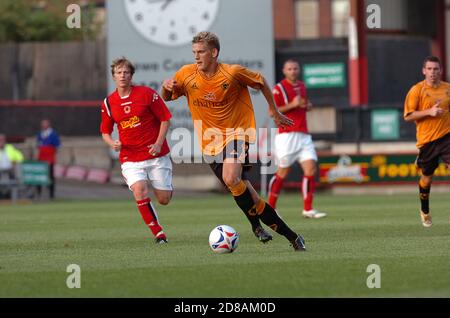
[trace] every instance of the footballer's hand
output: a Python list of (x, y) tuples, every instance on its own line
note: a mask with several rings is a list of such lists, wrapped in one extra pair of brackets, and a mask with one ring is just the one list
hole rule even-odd
[(162, 145), (160, 144), (155, 143), (155, 144), (150, 145), (148, 146), (149, 150), (148, 152), (153, 156), (154, 156), (158, 155), (161, 151), (161, 149)]
[(441, 102), (440, 100), (432, 106), (429, 110), (429, 116), (434, 117), (442, 115), (444, 112), (445, 111), (441, 108), (439, 106)]
[(175, 90), (177, 86), (177, 82), (173, 79), (168, 79), (163, 82), (163, 86), (166, 90), (171, 92)]
[(112, 146), (113, 150), (116, 150), (114, 151), (119, 152), (121, 149), (122, 145), (120, 140), (115, 140)]
[(276, 112), (274, 112), (272, 117), (276, 125), (283, 128), (287, 126), (292, 126), (294, 121), (284, 115), (278, 111)]

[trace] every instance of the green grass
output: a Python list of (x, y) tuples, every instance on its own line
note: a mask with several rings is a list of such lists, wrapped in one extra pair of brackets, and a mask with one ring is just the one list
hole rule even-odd
[[(228, 195), (211, 195), (207, 198), (174, 198), (169, 206), (158, 206), (160, 219), (170, 240), (168, 245), (159, 246), (155, 245), (132, 200), (120, 201), (62, 201), (25, 205), (0, 205), (0, 297), (450, 297), (450, 231), (448, 194), (432, 194), (433, 226), (430, 230), (423, 228), (419, 222), (417, 195), (371, 196), (344, 196), (316, 195), (316, 207), (329, 213), (328, 218), (317, 220), (305, 220), (300, 215), (301, 202), (298, 194), (282, 194), (278, 208), (283, 218), (292, 228), (305, 236), (308, 252), (296, 254), (284, 238), (275, 234), (273, 241), (265, 245), (258, 242), (251, 232), (246, 220)], [(211, 229), (218, 224), (230, 224), (241, 234), (239, 246), (235, 253), (223, 255), (213, 253), (208, 246), (208, 236)], [(66, 269), (69, 264), (78, 264), (81, 268), (81, 289), (69, 289), (66, 285), (67, 274)], [(369, 275), (366, 271), (368, 264), (378, 264), (381, 268), (381, 289), (370, 289), (365, 285)]]

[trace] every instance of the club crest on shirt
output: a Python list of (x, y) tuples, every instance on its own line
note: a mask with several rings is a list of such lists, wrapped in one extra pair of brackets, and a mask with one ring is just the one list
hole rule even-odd
[(230, 84), (228, 83), (223, 83), (222, 85), (222, 89), (225, 90), (227, 90), (229, 88)]
[(199, 89), (196, 83), (194, 82), (192, 86), (190, 87), (193, 89)]
[(120, 122), (122, 129), (133, 128), (134, 128), (140, 125), (141, 124), (140, 119), (138, 116), (134, 116), (128, 119), (129, 120), (124, 120)]
[(125, 106), (123, 109), (126, 114), (130, 113), (131, 111), (131, 107), (129, 106)]

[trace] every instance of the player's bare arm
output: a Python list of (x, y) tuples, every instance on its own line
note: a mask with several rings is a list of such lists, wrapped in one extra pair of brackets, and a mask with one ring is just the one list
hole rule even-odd
[(168, 79), (163, 82), (161, 93), (161, 97), (162, 97), (164, 101), (168, 101), (172, 100), (172, 93), (177, 87), (177, 82), (173, 79)]
[(117, 152), (120, 151), (122, 145), (120, 141), (121, 140), (115, 140), (110, 136), (112, 135), (108, 134), (103, 133), (102, 136), (102, 137), (106, 144), (108, 144), (111, 148)]
[(293, 125), (293, 121), (281, 113), (276, 105), (273, 97), (272, 92), (265, 79), (263, 79), (264, 83), (263, 87), (261, 88), (261, 92), (262, 92), (269, 106), (269, 113), (272, 118), (277, 126), (285, 127), (286, 126), (291, 126)]
[(161, 150), (163, 144), (166, 138), (167, 133), (170, 126), (170, 120), (166, 121), (161, 122), (159, 134), (157, 140), (152, 144), (148, 146), (149, 150), (148, 152), (152, 155), (155, 156), (159, 154)]
[(444, 111), (440, 106), (441, 100), (436, 103), (430, 108), (420, 111), (415, 111), (408, 114), (404, 117), (405, 121), (409, 122), (410, 121), (414, 121), (422, 119), (426, 117), (436, 117), (441, 115), (445, 112)]

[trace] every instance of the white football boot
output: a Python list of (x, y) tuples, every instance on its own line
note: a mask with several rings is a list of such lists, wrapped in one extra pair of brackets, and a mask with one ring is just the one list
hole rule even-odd
[(312, 218), (316, 219), (326, 217), (327, 215), (326, 213), (317, 211), (318, 210), (312, 209), (314, 210), (308, 210), (310, 211), (303, 210), (302, 215), (306, 218)]
[(432, 218), (430, 213), (426, 214), (421, 211), (420, 212), (420, 213), (422, 224), (424, 227), (428, 228), (432, 226)]

